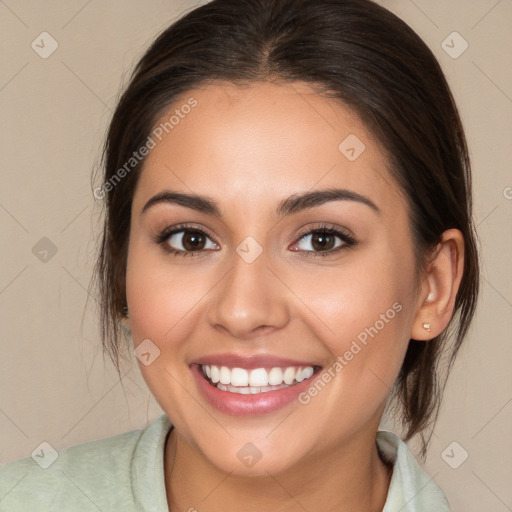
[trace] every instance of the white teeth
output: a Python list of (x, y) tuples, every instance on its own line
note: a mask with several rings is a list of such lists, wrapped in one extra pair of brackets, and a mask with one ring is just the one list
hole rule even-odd
[(231, 373), (228, 367), (223, 366), (220, 368), (219, 375), (220, 383), (225, 385), (231, 383)]
[(314, 371), (315, 370), (311, 367), (307, 367), (302, 369), (302, 372), (304, 379), (308, 379), (309, 378), (313, 375)]
[(215, 383), (215, 384), (219, 382), (219, 368), (216, 366), (211, 365), (213, 366), (209, 367), (208, 366), (206, 367), (210, 368), (211, 375), (210, 377), (213, 383)]
[(309, 378), (314, 374), (314, 368), (311, 366), (303, 367), (286, 367), (288, 368), (274, 367), (269, 369), (261, 368), (249, 370), (237, 367), (231, 369), (225, 366), (207, 365), (201, 365), (203, 373), (221, 390), (235, 392), (243, 394), (254, 394), (279, 389), (286, 387)]
[(263, 368), (257, 368), (259, 369), (254, 369), (250, 371), (249, 378), (249, 385), (256, 387), (268, 386), (268, 375), (267, 371)]
[(230, 380), (230, 384), (234, 386), (248, 386), (249, 380), (248, 371), (244, 369), (240, 368), (233, 368), (231, 372)]
[(300, 382), (312, 376), (313, 374), (313, 368), (311, 367), (307, 367), (302, 369), (298, 369), (295, 378), (298, 382)]
[(295, 378), (296, 373), (296, 369), (293, 367), (288, 367), (285, 371), (283, 377), (285, 384), (291, 385), (293, 382)]
[(276, 368), (272, 368), (268, 374), (268, 384), (271, 385), (278, 385), (283, 383), (283, 372), (281, 368), (275, 367)]
[(281, 389), (289, 386), (284, 384), (273, 386), (251, 387), (250, 386), (246, 387), (238, 387), (230, 385), (224, 385), (220, 383), (215, 386), (221, 390), (241, 394), (256, 394)]

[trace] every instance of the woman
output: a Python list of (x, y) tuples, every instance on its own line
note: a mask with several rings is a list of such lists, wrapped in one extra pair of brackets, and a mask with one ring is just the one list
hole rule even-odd
[(106, 215), (97, 275), (103, 300), (103, 335), (105, 348), (118, 366), (121, 354), (120, 332), (127, 329), (145, 381), (165, 413), (146, 429), (67, 448), (45, 471), (26, 458), (2, 467), (2, 510), (209, 510), (448, 511), (444, 492), (419, 467), (403, 441), (378, 427), (386, 408), (402, 421), (404, 441), (420, 435), (426, 451), (429, 427), (436, 418), (444, 379), (439, 358), (448, 355), (448, 370), (466, 334), (474, 312), (478, 289), (478, 262), (471, 215), (470, 167), (464, 134), (454, 102), (436, 58), (412, 30), (397, 17), (368, 0), (216, 0), (189, 13), (166, 30), (143, 56), (114, 114), (105, 146), (105, 176), (94, 196), (105, 199)]

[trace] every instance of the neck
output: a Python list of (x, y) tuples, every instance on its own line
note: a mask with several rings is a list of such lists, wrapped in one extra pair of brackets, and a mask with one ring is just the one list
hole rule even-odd
[(289, 512), (301, 509), (343, 512), (381, 512), (384, 506), (393, 469), (383, 462), (379, 456), (375, 441), (376, 430), (357, 436), (342, 445), (307, 457), (294, 467), (279, 473), (266, 476), (250, 477), (232, 475), (219, 470), (173, 428), (166, 441), (165, 454), (165, 478), (169, 510), (207, 510), (211, 512), (233, 512), (239, 510), (241, 502), (245, 512), (260, 512), (266, 510)]

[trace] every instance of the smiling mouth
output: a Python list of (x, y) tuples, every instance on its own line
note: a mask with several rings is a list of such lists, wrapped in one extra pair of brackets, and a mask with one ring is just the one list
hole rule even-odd
[(213, 386), (222, 391), (241, 394), (257, 394), (291, 387), (305, 380), (309, 379), (321, 369), (317, 366), (296, 366), (246, 369), (237, 367), (231, 368), (226, 366), (208, 365), (201, 364), (200, 366), (203, 377)]

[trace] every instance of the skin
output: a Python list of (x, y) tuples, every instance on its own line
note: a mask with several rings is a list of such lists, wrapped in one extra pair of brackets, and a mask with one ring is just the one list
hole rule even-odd
[[(410, 338), (427, 340), (439, 334), (448, 324), (462, 273), (463, 247), (461, 232), (448, 230), (417, 285), (417, 268), (406, 200), (387, 169), (385, 152), (351, 109), (321, 96), (307, 84), (259, 82), (244, 86), (213, 84), (188, 92), (161, 117), (164, 121), (192, 95), (199, 103), (148, 155), (134, 195), (126, 277), (129, 324), (135, 347), (149, 337), (161, 353), (148, 367), (138, 362), (147, 385), (175, 427), (167, 438), (164, 461), (168, 505), (171, 510), (236, 511), (242, 505), (245, 511), (277, 510), (380, 511), (385, 503), (392, 471), (379, 457), (374, 440), (389, 392), (398, 374)], [(306, 406), (295, 400), (278, 411), (253, 417), (238, 417), (219, 412), (202, 397), (188, 365), (196, 358), (217, 353), (268, 354), (308, 361), (328, 370), (364, 329), (371, 326), (397, 302), (402, 308)], [(354, 200), (336, 200), (280, 218), (275, 214), (278, 203), (294, 194), (331, 188), (344, 188), (369, 198), (380, 211)], [(205, 229), (211, 236), (203, 251), (182, 258), (169, 253), (154, 240), (163, 229), (181, 223)], [(306, 233), (325, 223), (349, 231), (358, 243), (342, 248), (325, 257), (313, 255), (315, 248)], [(165, 189), (213, 198), (223, 215), (219, 218), (181, 205), (160, 203), (140, 213), (148, 200)], [(337, 147), (350, 134), (356, 134), (366, 148), (355, 161), (349, 161)], [(248, 235), (256, 239), (264, 252), (249, 264), (235, 250)], [(236, 453), (250, 441), (263, 455), (251, 469), (242, 464)], [(183, 236), (178, 235), (166, 243), (182, 249)], [(423, 328), (425, 321), (431, 324), (430, 333)]]

